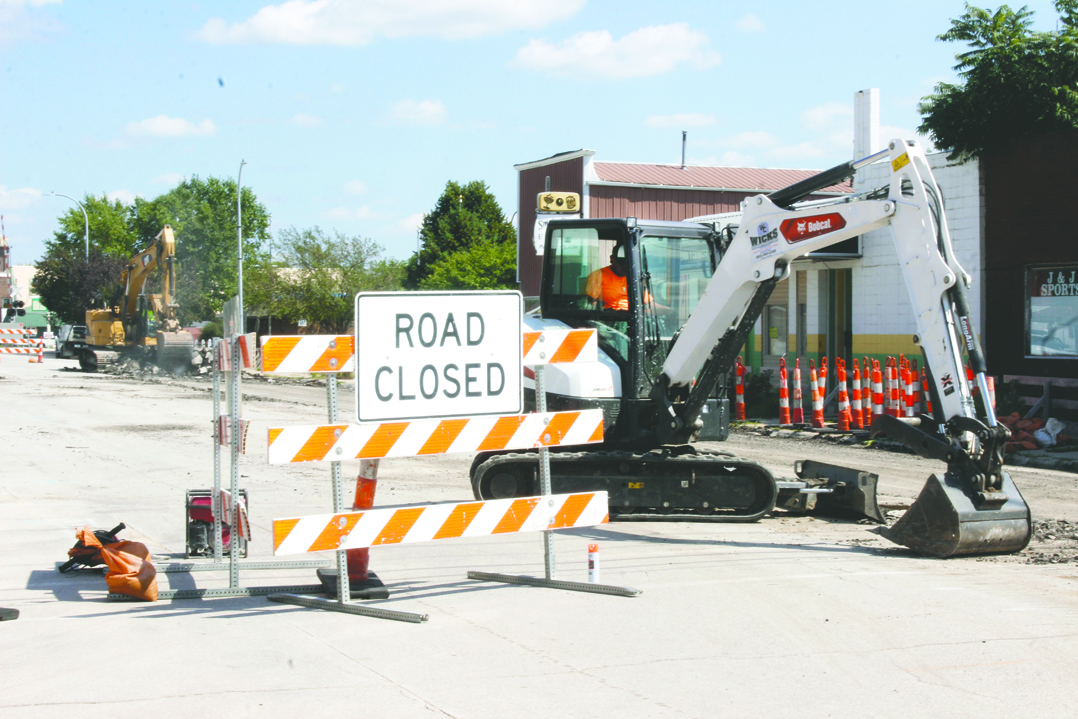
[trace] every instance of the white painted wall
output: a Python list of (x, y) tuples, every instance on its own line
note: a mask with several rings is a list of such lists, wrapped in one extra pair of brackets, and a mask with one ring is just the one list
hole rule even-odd
[[(863, 238), (863, 260), (853, 265), (854, 302), (853, 309), (853, 333), (858, 334), (916, 334), (916, 325), (912, 308), (898, 264), (889, 227), (867, 233)], [(983, 305), (982, 224), (984, 196), (977, 160), (962, 164), (949, 163), (945, 153), (935, 153), (927, 157), (944, 198), (944, 206), (956, 256), (963, 267), (973, 277), (973, 287), (969, 297), (975, 325), (983, 336), (983, 320), (981, 309)], [(891, 169), (887, 163), (879, 163), (858, 170), (854, 189), (858, 192), (888, 184)]]

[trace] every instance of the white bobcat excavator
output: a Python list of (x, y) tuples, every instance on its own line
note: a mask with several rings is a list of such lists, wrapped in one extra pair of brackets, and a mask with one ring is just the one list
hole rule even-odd
[[(727, 453), (700, 451), (690, 441), (726, 438), (728, 400), (715, 396), (719, 380), (731, 367), (776, 283), (789, 275), (791, 262), (799, 256), (888, 225), (916, 318), (918, 343), (929, 369), (932, 414), (913, 418), (878, 417), (871, 429), (906, 443), (915, 453), (946, 463), (946, 472), (931, 476), (909, 511), (883, 535), (918, 552), (940, 557), (1021, 551), (1031, 538), (1030, 510), (1002, 465), (1002, 450), (1009, 435), (987, 403), (979, 416), (963, 365), (963, 350), (986, 398), (985, 361), (972, 323), (966, 294), (972, 280), (955, 259), (941, 196), (923, 151), (917, 143), (894, 140), (886, 151), (838, 166), (776, 192), (745, 199), (740, 217), (711, 222), (656, 222), (633, 218), (552, 220), (547, 224), (539, 311), (525, 317), (529, 329), (591, 327), (599, 331), (600, 363), (547, 366), (548, 409), (561, 410), (599, 407), (604, 411), (605, 441), (597, 451), (552, 453), (551, 462), (553, 491), (607, 490), (612, 515), (626, 517), (668, 515), (752, 522), (779, 505), (793, 506), (807, 494), (881, 521), (875, 498), (876, 475), (809, 461), (797, 463), (798, 481), (777, 481), (765, 467)], [(485, 453), (472, 464), (472, 485), (477, 498), (524, 496), (537, 492), (535, 453)], [(893, 170), (887, 187), (840, 199), (798, 203), (807, 195), (852, 176), (858, 167), (886, 160)], [(625, 256), (627, 301), (613, 308), (595, 300), (598, 274), (608, 255)]]

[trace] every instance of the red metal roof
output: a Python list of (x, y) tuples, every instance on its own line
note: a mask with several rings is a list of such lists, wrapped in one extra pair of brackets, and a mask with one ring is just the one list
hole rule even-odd
[[(628, 163), (594, 162), (593, 167), (601, 182), (677, 187), (718, 188), (741, 190), (766, 191), (776, 190), (817, 174), (820, 170), (809, 170), (696, 166), (663, 165)], [(840, 184), (824, 188), (817, 192), (832, 193), (852, 193), (852, 183), (848, 180)]]

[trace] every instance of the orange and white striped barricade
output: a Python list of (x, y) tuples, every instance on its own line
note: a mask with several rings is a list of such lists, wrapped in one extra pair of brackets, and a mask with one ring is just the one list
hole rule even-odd
[(786, 426), (791, 424), (791, 411), (790, 407), (787, 369), (785, 357), (780, 357), (780, 363), (779, 402), (779, 424)]
[(746, 416), (745, 411), (744, 386), (745, 367), (742, 362), (742, 357), (738, 356), (736, 360), (735, 371), (735, 395), (734, 420), (745, 420)]
[(571, 330), (555, 330), (527, 331), (523, 333), (522, 344), (522, 364), (526, 367), (534, 367), (548, 364), (578, 362), (598, 362), (597, 332), (592, 329), (573, 329)]
[(266, 374), (299, 374), (352, 372), (355, 368), (355, 337), (344, 335), (325, 335), (279, 336), (267, 335), (262, 337), (262, 372)]
[(796, 358), (793, 373), (793, 380), (791, 396), (792, 408), (791, 406), (792, 420), (792, 424), (804, 424), (802, 389), (800, 362), (799, 358)]
[(851, 417), (852, 426), (860, 430), (864, 428), (861, 397), (861, 377), (859, 360), (854, 357), (850, 391)]
[(847, 377), (843, 358), (836, 358), (836, 374), (838, 386), (838, 405), (837, 428), (841, 431), (849, 431), (851, 423), (852, 417), (849, 395), (847, 389)]
[(990, 403), (994, 410), (996, 407), (996, 397), (994, 377), (986, 375), (985, 379), (986, 381), (986, 386), (988, 391)]
[(873, 360), (872, 381), (872, 406), (873, 422), (878, 417), (885, 414), (883, 376), (882, 370), (879, 360)]
[(533, 449), (543, 447), (596, 443), (603, 442), (602, 410), (597, 409), (502, 416), (407, 421), (364, 425), (346, 424), (270, 427), (268, 437), (270, 464), (318, 462), (335, 462), (346, 460), (422, 456), (436, 454)]
[[(14, 328), (6, 328), (0, 329), (0, 354), (33, 355), (37, 353), (36, 347), (37, 341), (27, 337), (31, 332), (31, 330), (20, 327)], [(31, 357), (30, 362), (36, 361)]]
[(823, 410), (823, 400), (820, 389), (818, 377), (814, 361), (809, 359), (810, 372), (811, 410), (811, 426), (815, 428), (822, 428), (824, 425)]
[(385, 507), (368, 510), (273, 520), (274, 552), (276, 556), (325, 551), (335, 551), (393, 544), (404, 544), (457, 538), (594, 526), (609, 522), (607, 492), (592, 492), (477, 501), (444, 503), (402, 507)]

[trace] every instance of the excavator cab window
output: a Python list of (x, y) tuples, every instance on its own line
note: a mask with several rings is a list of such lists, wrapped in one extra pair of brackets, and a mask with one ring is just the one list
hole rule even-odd
[(624, 299), (621, 303), (603, 302), (603, 271), (610, 272), (611, 256), (616, 254), (625, 260), (626, 269), (631, 266), (627, 250), (627, 234), (623, 224), (599, 225), (552, 228), (546, 275), (549, 279), (543, 288), (543, 316), (561, 319), (574, 326), (598, 329), (600, 344), (615, 361), (623, 365), (629, 361), (631, 344), (629, 327), (631, 319), (629, 282), (623, 280)]
[(652, 382), (656, 379), (665, 361), (673, 336), (685, 323), (695, 308), (713, 273), (713, 258), (711, 245), (705, 237), (674, 237), (645, 235), (642, 239), (640, 252), (644, 295), (646, 300), (643, 307), (645, 350), (645, 373)]

